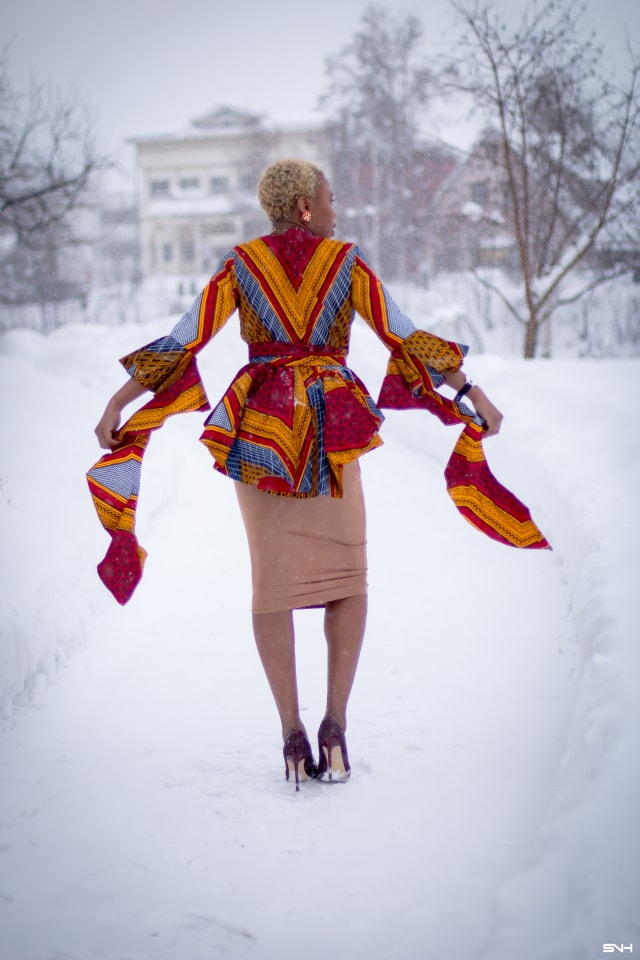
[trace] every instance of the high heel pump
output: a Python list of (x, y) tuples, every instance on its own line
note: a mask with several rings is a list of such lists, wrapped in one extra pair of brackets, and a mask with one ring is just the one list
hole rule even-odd
[(285, 774), (288, 782), (291, 773), (295, 775), (296, 791), (299, 791), (299, 782), (315, 778), (317, 774), (317, 767), (314, 760), (310, 744), (304, 733), (299, 730), (294, 730), (288, 734), (283, 747), (283, 754), (285, 762)]
[(338, 782), (344, 782), (349, 779), (351, 771), (344, 732), (336, 720), (330, 716), (326, 716), (323, 720), (318, 731), (319, 759), (317, 774), (317, 778), (323, 781)]

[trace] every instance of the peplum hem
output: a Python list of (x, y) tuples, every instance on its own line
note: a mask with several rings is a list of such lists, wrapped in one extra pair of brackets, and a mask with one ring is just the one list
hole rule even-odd
[(325, 495), (341, 498), (343, 490), (343, 467), (382, 443), (378, 432), (384, 418), (363, 383), (344, 363), (344, 355), (330, 349), (285, 343), (251, 344), (251, 362), (240, 370), (207, 421), (201, 439), (214, 458), (216, 470), (239, 482), (255, 486), (261, 491), (288, 497), (305, 498)]

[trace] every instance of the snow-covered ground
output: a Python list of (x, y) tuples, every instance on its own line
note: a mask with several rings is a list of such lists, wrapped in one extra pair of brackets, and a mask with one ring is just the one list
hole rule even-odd
[[(283, 957), (403, 960), (596, 960), (607, 943), (640, 949), (640, 794), (638, 512), (640, 437), (631, 400), (640, 372), (640, 360), (526, 362), (484, 354), (466, 364), (506, 414), (502, 434), (486, 444), (495, 474), (527, 503), (555, 550), (521, 552), (490, 542), (459, 519), (444, 490), (442, 470), (456, 434), (418, 412), (389, 414), (384, 429), (385, 446), (362, 459), (368, 505), (371, 597), (368, 635), (352, 700), (348, 738), (354, 776), (346, 786), (305, 784), (298, 795), (284, 779), (277, 717), (250, 638), (248, 554), (230, 482), (215, 473), (199, 437), (201, 415), (176, 417), (152, 441), (145, 463), (138, 533), (150, 556), (142, 583), (127, 608), (118, 607), (94, 574), (108, 543), (91, 506), (83, 474), (99, 454), (91, 433), (108, 396), (123, 378), (114, 358), (169, 329), (168, 321), (139, 327), (66, 327), (45, 338), (25, 330), (0, 337), (2, 590), (0, 782), (0, 957), (4, 960), (279, 960)], [(325, 664), (319, 611), (297, 614), (300, 683), (307, 729), (314, 731), (323, 713)], [(199, 361), (213, 401), (221, 393), (245, 355), (232, 322)], [(386, 352), (359, 323), (350, 362), (374, 392), (384, 367)]]

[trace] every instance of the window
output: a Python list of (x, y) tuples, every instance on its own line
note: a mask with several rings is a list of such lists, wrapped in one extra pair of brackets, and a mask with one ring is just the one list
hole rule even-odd
[(477, 249), (474, 259), (476, 266), (496, 267), (503, 266), (508, 263), (511, 252), (509, 248), (503, 247), (489, 247)]
[(192, 262), (195, 258), (195, 251), (193, 241), (189, 239), (184, 239), (181, 244), (181, 257), (184, 262)]
[(471, 184), (471, 200), (479, 206), (484, 207), (488, 203), (489, 195), (489, 185), (487, 181), (479, 182)]
[(227, 192), (229, 189), (229, 178), (222, 176), (211, 176), (209, 182), (211, 194), (219, 194)]
[(168, 179), (159, 179), (150, 181), (150, 193), (152, 198), (165, 197), (169, 196), (170, 188), (170, 183)]
[(162, 246), (162, 256), (163, 262), (168, 263), (172, 261), (173, 257), (173, 247), (171, 243), (164, 243)]
[(193, 191), (199, 189), (200, 185), (200, 179), (195, 176), (191, 176), (187, 177), (180, 178), (179, 184), (182, 191)]

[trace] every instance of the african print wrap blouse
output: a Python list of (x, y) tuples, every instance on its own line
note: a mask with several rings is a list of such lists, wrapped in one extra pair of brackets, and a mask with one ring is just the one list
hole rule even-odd
[(196, 354), (218, 332), (237, 307), (241, 336), (249, 346), (249, 363), (240, 370), (207, 421), (201, 438), (215, 458), (216, 469), (239, 481), (276, 493), (300, 497), (341, 494), (342, 466), (381, 442), (377, 432), (384, 418), (360, 380), (345, 364), (354, 309), (366, 320), (390, 350), (399, 350), (411, 380), (430, 389), (440, 381), (439, 370), (459, 368), (465, 349), (418, 330), (399, 310), (351, 244), (319, 239), (294, 229), (284, 234), (257, 239), (236, 248), (225, 258), (221, 269), (170, 334), (122, 359), (128, 373), (154, 392), (162, 391), (179, 377), (190, 356)]
[[(443, 382), (442, 372), (459, 368), (468, 349), (419, 329), (403, 314), (353, 244), (313, 236), (293, 228), (283, 234), (257, 238), (232, 249), (200, 295), (168, 334), (121, 359), (129, 374), (156, 395), (124, 425), (119, 434), (122, 445), (106, 455), (88, 472), (88, 482), (101, 521), (113, 538), (109, 553), (98, 569), (103, 580), (121, 603), (126, 601), (140, 578), (144, 555), (135, 538), (134, 525), (141, 461), (149, 436), (171, 413), (210, 408), (194, 358), (238, 309), (241, 336), (249, 347), (249, 362), (238, 372), (206, 421), (201, 439), (213, 455), (215, 468), (230, 477), (274, 494), (297, 497), (342, 494), (342, 466), (382, 443), (377, 432), (383, 420), (380, 406), (399, 408), (423, 406), (446, 422), (466, 425), (448, 468), (448, 489), (464, 516), (493, 537), (520, 546), (547, 546), (525, 509), (517, 500), (499, 503), (504, 489), (490, 476), (481, 448), (482, 422), (472, 411), (441, 396), (435, 389)], [(346, 363), (351, 325), (357, 311), (392, 353), (378, 404)], [(488, 476), (495, 485), (486, 497)]]

